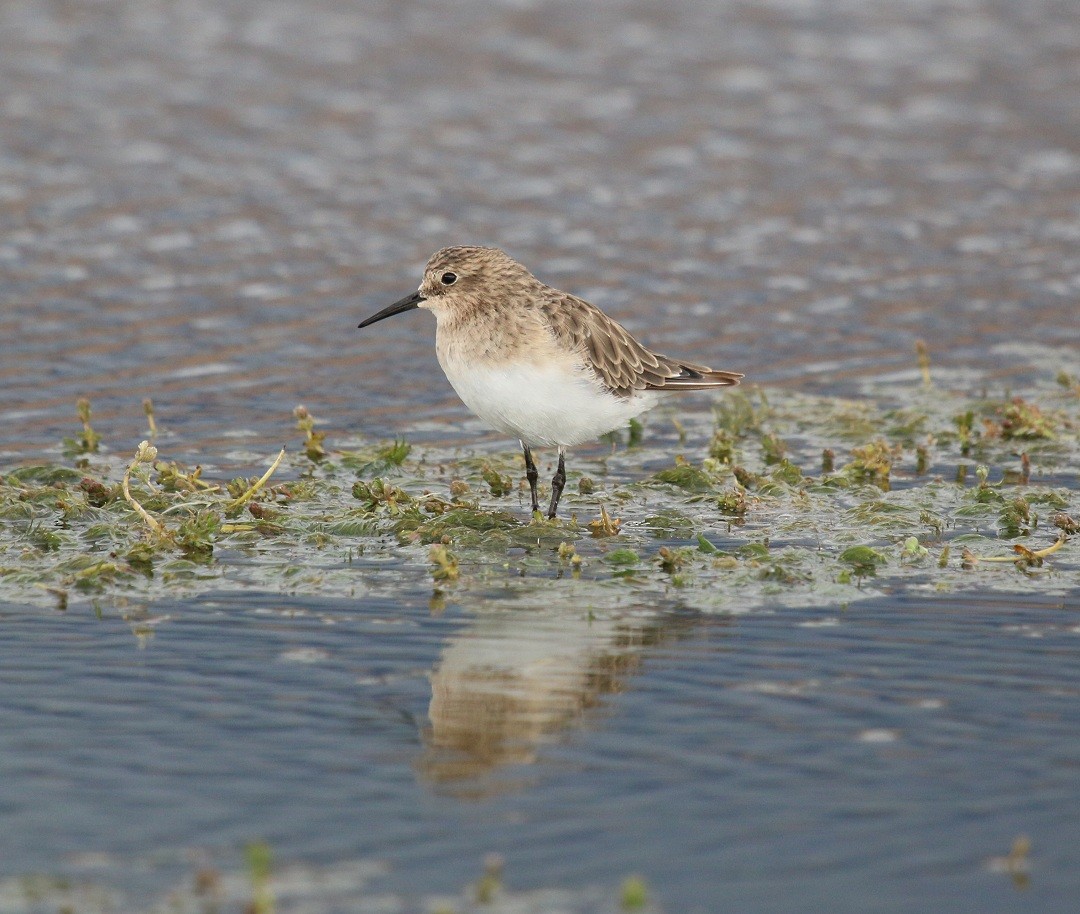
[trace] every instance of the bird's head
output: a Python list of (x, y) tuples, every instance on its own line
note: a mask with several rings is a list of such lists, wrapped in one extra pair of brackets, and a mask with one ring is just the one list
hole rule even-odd
[(539, 282), (522, 266), (500, 249), (471, 246), (455, 246), (441, 249), (430, 258), (425, 268), (423, 279), (416, 292), (390, 305), (362, 322), (359, 327), (363, 328), (391, 316), (417, 308), (424, 308), (433, 312), (438, 320), (484, 308), (493, 301), (514, 299)]

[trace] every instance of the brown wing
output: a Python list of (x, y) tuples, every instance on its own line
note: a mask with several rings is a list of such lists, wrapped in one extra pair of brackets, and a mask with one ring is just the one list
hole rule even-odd
[(589, 303), (568, 294), (552, 290), (552, 295), (540, 305), (558, 341), (580, 351), (606, 386), (618, 395), (629, 396), (634, 390), (692, 390), (736, 385), (744, 375), (735, 372), (715, 371), (705, 366), (670, 358), (650, 351), (631, 336), (621, 325)]

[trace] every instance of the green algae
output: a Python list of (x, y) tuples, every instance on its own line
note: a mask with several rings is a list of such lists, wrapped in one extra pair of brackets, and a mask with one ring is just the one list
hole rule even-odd
[(651, 442), (648, 427), (634, 449), (575, 456), (560, 519), (530, 516), (522, 456), (513, 449), (474, 453), (419, 448), (401, 438), (336, 449), (300, 407), (293, 413), (302, 440), (263, 473), (229, 480), (207, 479), (201, 467), (183, 466), (144, 442), (132, 457), (122, 459), (89, 432), (90, 404), (79, 407), (83, 446), (68, 454), (72, 465), (38, 460), (0, 470), (0, 602), (70, 607), (109, 595), (141, 600), (242, 587), (349, 594), (374, 587), (388, 594), (433, 584), (460, 601), (510, 599), (539, 592), (557, 602), (588, 600), (590, 611), (624, 601), (620, 591), (632, 587), (637, 600), (677, 602), (706, 611), (741, 611), (761, 605), (807, 606), (856, 599), (880, 592), (999, 589), (1065, 592), (1080, 586), (1075, 537), (1080, 507), (1080, 400), (1070, 386), (1046, 386), (1020, 396), (972, 398), (928, 388), (885, 391), (880, 404), (749, 388), (722, 397), (711, 417), (691, 413), (676, 422), (678, 453)]

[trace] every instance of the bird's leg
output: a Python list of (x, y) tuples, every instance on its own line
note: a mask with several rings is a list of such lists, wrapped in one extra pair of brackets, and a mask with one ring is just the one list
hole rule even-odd
[(556, 515), (558, 503), (566, 481), (563, 449), (559, 447), (559, 457), (557, 470), (552, 479), (552, 495), (548, 515), (548, 519), (554, 519)]
[(522, 440), (521, 445), (523, 451), (526, 469), (526, 476), (530, 487), (533, 512), (539, 511), (540, 507), (537, 494), (538, 472), (537, 468), (533, 460), (530, 448)]

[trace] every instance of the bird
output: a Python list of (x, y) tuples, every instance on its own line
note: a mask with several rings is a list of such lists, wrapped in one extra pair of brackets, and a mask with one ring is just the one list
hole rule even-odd
[(523, 453), (534, 515), (540, 510), (537, 487), (539, 475), (531, 449), (557, 447), (558, 463), (552, 482), (547, 518), (554, 520), (565, 483), (566, 449), (626, 426), (630, 420), (656, 405), (667, 392), (733, 387), (744, 375), (654, 353), (639, 342), (620, 324), (587, 301), (544, 284), (500, 248), (476, 246), (445, 246), (429, 258), (418, 290), (373, 314), (358, 325), (360, 329), (420, 307), (436, 317), (436, 356), (448, 380), (463, 403), (490, 427), (518, 439)]

